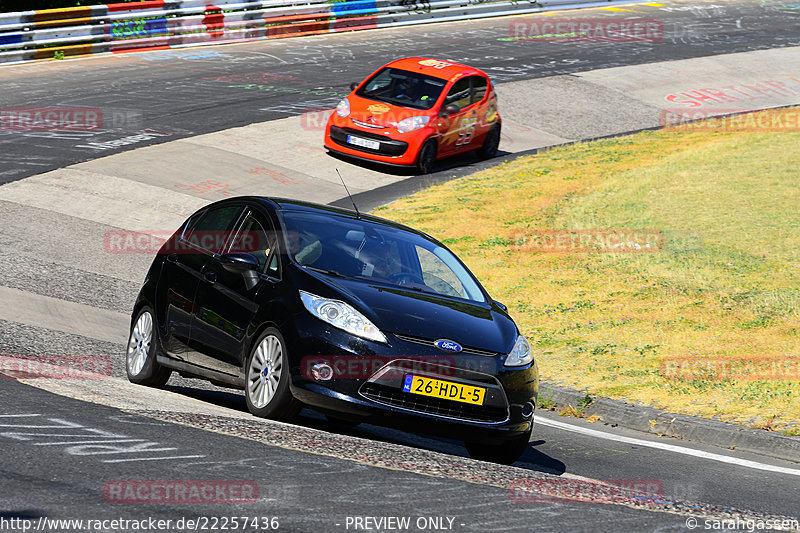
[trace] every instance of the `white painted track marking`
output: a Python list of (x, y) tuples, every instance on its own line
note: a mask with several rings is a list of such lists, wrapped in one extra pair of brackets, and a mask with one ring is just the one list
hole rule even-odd
[(546, 418), (537, 415), (535, 423), (567, 431), (578, 433), (597, 438), (658, 449), (736, 465), (744, 467), (796, 476), (800, 476), (800, 470), (766, 464), (744, 459), (737, 458), (675, 445), (650, 441), (608, 433), (592, 429), (585, 428)]
[(187, 455), (183, 456), (157, 457), (131, 458), (123, 459), (104, 460), (101, 462), (108, 463), (117, 463), (126, 462), (141, 461), (162, 460), (177, 459), (198, 458), (202, 458), (207, 456), (205, 455)]

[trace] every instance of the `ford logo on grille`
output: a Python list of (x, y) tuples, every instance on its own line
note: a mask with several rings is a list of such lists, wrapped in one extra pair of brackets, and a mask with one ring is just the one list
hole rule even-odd
[(456, 342), (448, 339), (440, 339), (436, 341), (435, 340), (434, 345), (441, 350), (448, 352), (462, 352), (462, 346)]

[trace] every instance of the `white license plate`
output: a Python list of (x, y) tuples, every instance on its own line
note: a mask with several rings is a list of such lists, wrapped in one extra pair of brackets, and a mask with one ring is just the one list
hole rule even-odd
[(380, 142), (361, 138), (349, 135), (347, 137), (347, 143), (371, 149), (378, 150), (380, 146)]

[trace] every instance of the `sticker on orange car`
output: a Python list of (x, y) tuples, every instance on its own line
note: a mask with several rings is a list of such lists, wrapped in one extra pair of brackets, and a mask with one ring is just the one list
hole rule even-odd
[(464, 118), (461, 122), (458, 132), (458, 138), (455, 143), (456, 146), (469, 144), (473, 138), (475, 132), (477, 120), (476, 118)]
[(485, 119), (487, 123), (492, 122), (496, 120), (498, 115), (497, 110), (497, 106), (495, 102), (491, 101), (487, 107), (486, 115), (486, 119)]
[(380, 114), (388, 112), (391, 108), (389, 106), (382, 104), (371, 104), (367, 109), (371, 112), (376, 114)]
[(420, 65), (433, 67), (434, 68), (441, 69), (452, 65), (452, 63), (431, 59), (425, 59), (427, 60), (422, 60), (418, 62)]

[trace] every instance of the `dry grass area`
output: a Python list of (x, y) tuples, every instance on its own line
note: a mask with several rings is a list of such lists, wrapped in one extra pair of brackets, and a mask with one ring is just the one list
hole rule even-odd
[[(800, 436), (800, 131), (762, 131), (698, 128), (645, 132), (628, 137), (564, 147), (516, 160), (465, 178), (439, 185), (376, 210), (375, 214), (419, 228), (442, 240), (463, 259), (494, 297), (505, 304), (537, 352), (543, 379), (603, 396)], [(617, 248), (564, 245), (581, 243), (578, 230), (606, 231), (626, 235), (659, 233), (663, 240), (655, 251), (608, 252)], [(534, 237), (543, 230), (565, 235), (556, 254), (542, 243), (556, 243)], [(771, 120), (799, 114), (796, 109), (763, 112)]]

